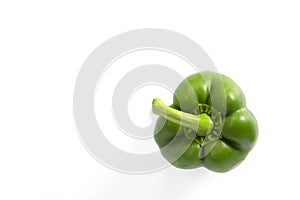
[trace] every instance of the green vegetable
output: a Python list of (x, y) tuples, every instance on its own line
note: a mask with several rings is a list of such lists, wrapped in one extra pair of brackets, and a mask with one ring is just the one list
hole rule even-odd
[(197, 73), (188, 77), (181, 83), (175, 91), (173, 99), (173, 104), (168, 107), (163, 101), (157, 98), (153, 100), (152, 107), (153, 113), (160, 116), (156, 122), (155, 133), (155, 140), (159, 147), (164, 158), (177, 168), (188, 169), (203, 167), (216, 172), (226, 172), (232, 169), (241, 163), (256, 143), (258, 132), (258, 128), (256, 120), (252, 113), (247, 109), (244, 94), (238, 85), (227, 76), (213, 72), (208, 72)]

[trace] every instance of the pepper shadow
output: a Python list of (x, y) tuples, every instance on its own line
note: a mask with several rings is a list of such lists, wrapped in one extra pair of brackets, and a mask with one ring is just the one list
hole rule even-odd
[(174, 200), (193, 199), (200, 192), (205, 190), (205, 188), (209, 186), (210, 178), (212, 174), (203, 168), (201, 168), (190, 170), (181, 170), (171, 166), (158, 172), (150, 174), (139, 175), (125, 174), (113, 171), (111, 171), (103, 176), (97, 180), (93, 188), (85, 199), (97, 200), (101, 199), (116, 200), (122, 199), (127, 200), (127, 199), (160, 200), (170, 199)]

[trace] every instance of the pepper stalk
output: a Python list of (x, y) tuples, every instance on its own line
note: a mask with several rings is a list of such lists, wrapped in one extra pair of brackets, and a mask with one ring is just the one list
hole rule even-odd
[(172, 122), (190, 129), (194, 131), (195, 131), (198, 136), (205, 136), (210, 133), (214, 126), (214, 124), (210, 117), (210, 116), (205, 113), (199, 114), (201, 115), (196, 115), (180, 111), (170, 107), (165, 104), (161, 99), (157, 98), (155, 98), (152, 103), (152, 112), (157, 115), (161, 116)]

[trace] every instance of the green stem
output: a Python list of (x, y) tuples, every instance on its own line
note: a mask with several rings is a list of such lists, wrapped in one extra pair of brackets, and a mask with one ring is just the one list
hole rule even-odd
[(198, 136), (204, 136), (209, 133), (212, 129), (214, 125), (212, 120), (211, 119), (208, 115), (204, 113), (199, 115), (195, 115), (177, 110), (173, 108), (167, 106), (161, 99), (157, 98), (155, 98), (152, 103), (152, 111), (154, 114), (159, 115), (174, 123), (191, 129), (196, 132)]

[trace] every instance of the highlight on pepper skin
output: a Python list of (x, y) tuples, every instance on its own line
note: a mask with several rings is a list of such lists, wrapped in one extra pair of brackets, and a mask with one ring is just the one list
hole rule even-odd
[(246, 100), (243, 92), (239, 86), (230, 78), (222, 74), (208, 71), (199, 73), (192, 74), (181, 82), (174, 93), (172, 105), (168, 106), (159, 98), (155, 98), (152, 103), (152, 112), (159, 116), (155, 126), (154, 135), (155, 140), (161, 151), (163, 157), (171, 163), (175, 167), (183, 169), (191, 169), (200, 167), (204, 167), (212, 171), (219, 172), (226, 172), (236, 167), (243, 161), (254, 146), (258, 136), (258, 127), (257, 122), (254, 116), (246, 106)]

